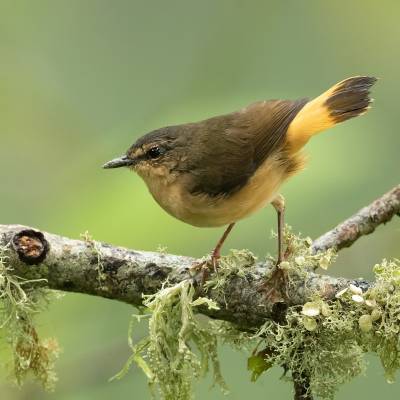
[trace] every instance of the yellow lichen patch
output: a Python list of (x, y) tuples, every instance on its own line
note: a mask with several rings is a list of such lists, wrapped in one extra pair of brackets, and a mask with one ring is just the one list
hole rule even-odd
[(358, 295), (362, 295), (363, 293), (361, 288), (353, 284), (350, 284), (349, 287), (350, 290), (353, 294)]
[(313, 317), (319, 315), (320, 313), (320, 306), (319, 302), (308, 302), (304, 304), (302, 308), (302, 314), (309, 317)]
[(368, 314), (363, 314), (365, 315), (361, 315), (358, 321), (360, 329), (364, 332), (368, 332), (372, 330), (373, 328), (373, 321), (372, 317)]
[(381, 320), (382, 313), (378, 308), (374, 308), (376, 309), (373, 309), (371, 313), (371, 317), (374, 322), (379, 320), (380, 318)]
[(305, 317), (301, 319), (304, 327), (309, 331), (314, 331), (317, 329), (318, 325), (315, 319), (309, 317)]

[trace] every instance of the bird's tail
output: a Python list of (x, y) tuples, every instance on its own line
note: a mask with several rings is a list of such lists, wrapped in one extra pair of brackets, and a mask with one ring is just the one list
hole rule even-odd
[(368, 92), (377, 79), (373, 77), (358, 76), (352, 77), (338, 83), (316, 98), (308, 102), (299, 112), (290, 124), (287, 133), (287, 142), (291, 151), (296, 152), (302, 148), (312, 136), (341, 122), (354, 117), (365, 113), (370, 107), (371, 99)]

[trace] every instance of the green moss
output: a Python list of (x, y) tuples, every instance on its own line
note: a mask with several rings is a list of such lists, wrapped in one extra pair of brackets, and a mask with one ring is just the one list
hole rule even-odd
[(363, 351), (359, 344), (359, 337), (354, 334), (356, 324), (354, 318), (349, 316), (340, 303), (331, 304), (323, 303), (330, 310), (325, 316), (321, 313), (313, 317), (302, 315), (302, 307), (291, 307), (287, 312), (285, 323), (281, 324), (271, 321), (266, 322), (262, 328), (257, 332), (256, 336), (263, 339), (265, 347), (263, 351), (265, 360), (268, 365), (278, 365), (283, 367), (287, 370), (294, 371), (300, 376), (307, 376), (310, 380), (310, 388), (313, 393), (321, 398), (328, 399), (332, 398), (339, 385), (349, 381), (364, 370), (364, 362), (362, 356)]
[[(194, 300), (194, 288), (190, 282), (185, 281), (173, 286), (164, 286), (157, 294), (145, 297), (144, 304), (151, 313), (149, 317), (149, 336), (135, 345), (130, 341), (130, 346), (133, 353), (124, 369), (115, 378), (119, 378), (125, 374), (132, 362), (136, 362), (148, 378), (151, 389), (157, 386), (164, 399), (169, 400), (184, 400), (192, 398), (192, 388), (193, 380), (205, 375), (211, 363), (215, 382), (220, 385), (222, 389), (226, 391), (226, 386), (221, 375), (217, 352), (217, 339), (207, 321), (201, 320), (194, 315), (194, 309), (202, 304), (212, 308), (217, 307), (211, 300), (204, 298), (198, 298)], [(135, 316), (136, 319), (141, 319), (145, 316)]]
[(374, 321), (373, 331), (370, 335), (369, 351), (373, 351), (377, 353), (385, 370), (387, 382), (391, 383), (394, 382), (396, 373), (400, 367), (400, 260), (395, 260), (391, 261), (383, 260), (381, 264), (375, 265), (374, 270), (376, 277), (376, 285), (366, 293), (373, 305), (376, 301), (376, 305), (371, 312), (371, 316)]
[(91, 251), (91, 257), (95, 258), (96, 265), (97, 277), (99, 289), (105, 292), (110, 291), (106, 285), (107, 276), (104, 272), (104, 265), (102, 259), (101, 253), (98, 246), (98, 242), (96, 242), (90, 234), (89, 231), (85, 231), (84, 233), (80, 235), (85, 242), (88, 246)]
[(57, 343), (54, 339), (40, 340), (34, 325), (34, 316), (43, 309), (47, 303), (48, 292), (37, 285), (43, 283), (44, 279), (23, 279), (14, 274), (7, 255), (8, 247), (0, 247), (0, 329), (2, 338), (11, 348), (13, 363), (13, 375), (17, 383), (21, 384), (30, 373), (48, 390), (52, 390), (57, 379), (54, 370), (54, 362), (58, 355), (59, 351)]
[[(249, 250), (231, 250), (229, 254), (221, 258), (218, 263), (218, 269), (204, 284), (204, 289), (207, 290), (211, 289), (223, 292), (224, 288), (229, 280), (233, 277), (238, 276), (243, 278), (249, 270), (255, 263), (257, 259)], [(212, 268), (212, 266), (208, 264), (208, 268)]]
[[(327, 270), (332, 263), (336, 260), (337, 254), (332, 248), (325, 251), (314, 254), (311, 247), (312, 243), (312, 239), (308, 237), (303, 238), (299, 235), (294, 234), (290, 226), (285, 226), (284, 237), (285, 257), (284, 261), (280, 263), (280, 268), (288, 271), (289, 284), (298, 279), (304, 278), (310, 269), (313, 270), (320, 268)], [(272, 258), (271, 261), (276, 262)]]
[[(193, 315), (197, 306), (203, 303), (215, 308), (215, 303), (206, 298), (194, 299), (194, 290), (190, 282), (182, 282), (174, 286), (164, 285), (159, 292), (146, 298), (144, 303), (150, 313), (135, 317), (139, 319), (149, 318), (149, 336), (135, 345), (130, 338), (130, 344), (133, 354), (119, 377), (125, 373), (132, 362), (136, 362), (146, 374), (152, 387), (157, 386), (163, 398), (168, 400), (192, 398), (192, 381), (204, 375), (210, 363), (214, 366), (214, 379), (226, 390), (220, 372), (217, 354), (217, 342), (226, 343), (239, 350), (252, 351), (248, 364), (252, 381), (256, 380), (266, 371), (274, 365), (283, 367), (286, 372), (295, 373), (297, 379), (307, 380), (312, 393), (322, 399), (332, 399), (339, 386), (349, 381), (366, 370), (364, 356), (365, 352), (374, 352), (380, 357), (388, 382), (392, 382), (400, 364), (399, 324), (400, 318), (400, 264), (398, 260), (384, 261), (375, 267), (376, 283), (366, 292), (353, 285), (338, 293), (336, 299), (328, 302), (310, 289), (305, 293), (309, 301), (302, 306), (289, 306), (281, 322), (266, 321), (264, 325), (252, 332), (243, 332), (229, 322), (213, 321)], [(284, 239), (289, 250), (281, 268), (287, 271), (287, 281), (290, 286), (303, 279), (309, 271), (308, 267), (326, 269), (336, 256), (332, 250), (314, 255), (311, 251), (311, 240), (300, 238), (287, 229)], [(218, 270), (205, 285), (206, 289), (223, 291), (228, 281), (237, 275), (245, 277), (256, 261), (250, 252), (234, 250), (229, 256), (221, 258)]]
[[(366, 293), (353, 284), (336, 294), (336, 299), (328, 302), (310, 289), (305, 292), (307, 302), (303, 305), (289, 307), (279, 322), (267, 321), (258, 329), (247, 332), (241, 331), (231, 323), (211, 320), (195, 313), (198, 306), (213, 308), (218, 306), (206, 297), (196, 298), (192, 282), (185, 281), (175, 285), (165, 282), (160, 291), (144, 298), (142, 314), (133, 316), (129, 330), (129, 343), (132, 354), (122, 371), (115, 378), (123, 377), (133, 362), (145, 372), (154, 395), (157, 389), (164, 400), (187, 400), (193, 398), (193, 382), (202, 377), (211, 369), (215, 381), (225, 393), (227, 389), (221, 374), (217, 349), (219, 343), (226, 343), (237, 349), (251, 353), (248, 363), (252, 381), (256, 381), (266, 371), (275, 365), (305, 380), (313, 394), (323, 399), (332, 399), (339, 386), (365, 371), (364, 353), (373, 352), (379, 356), (388, 382), (393, 382), (400, 365), (400, 261), (384, 261), (374, 267), (376, 282)], [(13, 357), (13, 375), (19, 385), (29, 375), (33, 375), (47, 389), (52, 389), (56, 380), (53, 363), (59, 353), (55, 340), (40, 340), (34, 325), (34, 316), (46, 306), (48, 292), (40, 286), (45, 282), (34, 275), (28, 280), (16, 276), (7, 256), (7, 248), (0, 249), (0, 326), (3, 337), (10, 346)], [(303, 280), (311, 268), (321, 267), (326, 269), (336, 256), (332, 250), (314, 255), (311, 250), (311, 240), (298, 237), (286, 228), (285, 241), (287, 249), (285, 261), (279, 267), (286, 271), (288, 289)], [(236, 276), (244, 277), (251, 272), (256, 260), (250, 252), (234, 250), (220, 260), (218, 271), (205, 284), (205, 289), (223, 292), (228, 282)], [(136, 344), (131, 337), (135, 321), (148, 320), (149, 335)], [(95, 243), (86, 233), (85, 239), (93, 250), (92, 257), (96, 257), (100, 286), (104, 285), (102, 261)]]
[[(324, 399), (332, 399), (339, 386), (365, 371), (364, 352), (374, 352), (379, 356), (386, 373), (387, 381), (392, 383), (400, 366), (400, 264), (398, 260), (390, 261), (385, 260), (380, 264), (375, 266), (376, 284), (365, 293), (353, 285), (343, 291), (337, 300), (327, 303), (316, 295), (302, 307), (296, 306), (288, 309), (284, 323), (280, 324), (268, 320), (255, 336), (263, 340), (265, 347), (261, 353), (266, 367), (273, 365), (282, 365), (286, 370), (295, 371), (301, 376), (309, 376), (311, 392)], [(260, 361), (255, 372), (260, 375)]]

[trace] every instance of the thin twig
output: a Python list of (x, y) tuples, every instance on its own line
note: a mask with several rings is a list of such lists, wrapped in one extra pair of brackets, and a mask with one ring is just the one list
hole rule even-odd
[(395, 214), (400, 216), (400, 185), (398, 185), (378, 199), (360, 210), (355, 214), (334, 228), (318, 238), (314, 241), (312, 247), (315, 253), (333, 247), (339, 250), (343, 248), (351, 246), (356, 240), (362, 236), (370, 234), (380, 225), (389, 222)]

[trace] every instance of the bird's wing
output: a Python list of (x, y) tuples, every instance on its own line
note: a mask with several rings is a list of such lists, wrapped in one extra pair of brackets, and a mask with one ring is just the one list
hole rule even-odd
[[(252, 139), (252, 143), (254, 147), (254, 160), (257, 167), (261, 165), (266, 159), (278, 149), (281, 148), (285, 140), (286, 133), (291, 122), (307, 102), (306, 98), (293, 101), (289, 100), (273, 100), (254, 103), (245, 109), (245, 118), (249, 120), (250, 128), (248, 134)], [(251, 121), (254, 121), (251, 126)]]
[(198, 143), (192, 148), (200, 149), (196, 154), (191, 154), (190, 173), (194, 175), (193, 185), (189, 190), (195, 194), (207, 194), (211, 196), (228, 196), (243, 187), (258, 167), (270, 156), (283, 146), (287, 129), (291, 121), (308, 100), (303, 99), (298, 101), (280, 100), (274, 100), (257, 102), (237, 112), (212, 118), (192, 125), (195, 130), (192, 134), (193, 141)]

